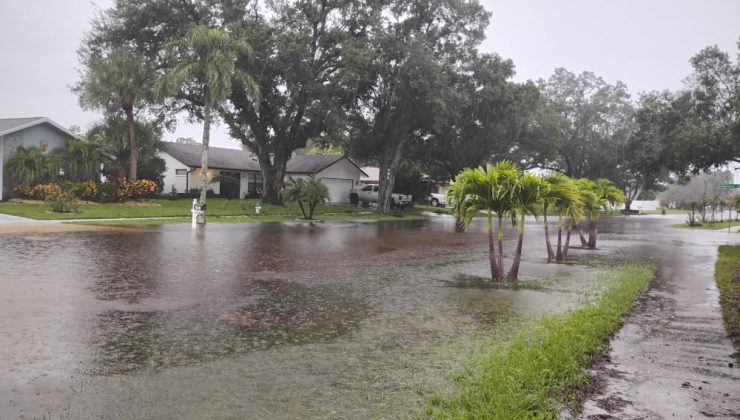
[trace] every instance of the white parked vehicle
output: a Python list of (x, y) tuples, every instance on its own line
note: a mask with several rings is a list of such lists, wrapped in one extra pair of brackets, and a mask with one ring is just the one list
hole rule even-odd
[[(353, 205), (361, 205), (365, 206), (371, 203), (378, 203), (379, 189), (379, 185), (375, 184), (369, 184), (364, 186), (350, 190), (350, 203)], [(392, 193), (391, 198), (391, 208), (400, 208), (402, 209), (412, 204), (412, 196), (406, 194)]]
[(445, 207), (446, 203), (446, 194), (436, 193), (430, 193), (428, 197), (427, 198), (427, 202), (428, 200), (429, 204), (435, 207)]

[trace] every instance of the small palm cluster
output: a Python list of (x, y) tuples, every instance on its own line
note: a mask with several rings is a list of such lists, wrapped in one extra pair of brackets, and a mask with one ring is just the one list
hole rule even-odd
[[(475, 215), (482, 211), (486, 212), (489, 243), (489, 260), (493, 281), (517, 279), (522, 252), (525, 222), (526, 215), (543, 216), (548, 257), (548, 261), (566, 261), (571, 234), (575, 226), (579, 229), (583, 247), (595, 248), (598, 217), (611, 206), (624, 201), (623, 193), (606, 178), (593, 181), (586, 179), (575, 180), (559, 173), (543, 176), (522, 171), (515, 163), (505, 160), (483, 167), (462, 170), (448, 190), (448, 208), (462, 226), (467, 228)], [(518, 240), (512, 264), (509, 271), (505, 273), (503, 258), (503, 232), (502, 227), (504, 219), (510, 219), (513, 226), (518, 227)], [(552, 248), (547, 217), (553, 211), (558, 217), (558, 236), (556, 252)], [(589, 218), (589, 240), (582, 235), (581, 225), (584, 214)], [(494, 214), (496, 218), (496, 240), (494, 240)], [(562, 237), (565, 230), (565, 244)]]
[[(287, 201), (293, 201), (297, 202), (305, 219), (309, 220), (313, 219), (314, 212), (316, 207), (319, 203), (323, 203), (330, 200), (330, 194), (327, 186), (312, 176), (306, 179), (301, 178), (290, 181), (283, 193), (283, 198)], [(308, 214), (306, 211), (304, 204), (308, 206)]]

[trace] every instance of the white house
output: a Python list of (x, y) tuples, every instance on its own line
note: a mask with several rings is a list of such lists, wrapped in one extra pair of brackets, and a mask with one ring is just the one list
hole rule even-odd
[(0, 201), (10, 193), (10, 179), (6, 164), (9, 159), (14, 156), (19, 146), (28, 147), (37, 147), (43, 152), (48, 152), (60, 148), (66, 148), (69, 140), (79, 137), (48, 118), (42, 117), (31, 117), (27, 118), (18, 118), (0, 119)]
[[(208, 179), (217, 179), (208, 186), (213, 192), (221, 197), (236, 198), (257, 198), (262, 188), (263, 180), (259, 164), (253, 154), (245, 150), (209, 147)], [(346, 157), (340, 156), (310, 155), (294, 155), (287, 163), (286, 178), (305, 178), (312, 175), (329, 187), (331, 203), (349, 203), (349, 190), (359, 184), (360, 177), (366, 175), (356, 164)], [(199, 189), (201, 184), (200, 175), (202, 145), (198, 144), (185, 144), (165, 142), (161, 154), (166, 164), (162, 193), (176, 192), (183, 193), (193, 189)]]

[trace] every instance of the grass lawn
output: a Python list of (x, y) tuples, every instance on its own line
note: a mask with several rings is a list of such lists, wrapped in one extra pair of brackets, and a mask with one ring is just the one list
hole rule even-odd
[(715, 276), (720, 295), (720, 301), (726, 330), (736, 349), (736, 358), (740, 363), (740, 246), (723, 245), (719, 247), (719, 256), (715, 268)]
[[(676, 209), (667, 209), (666, 212), (667, 215), (684, 214), (688, 214), (690, 210)], [(662, 214), (660, 209), (655, 210), (644, 211), (640, 213), (642, 214), (657, 215)]]
[(547, 317), (523, 326), (509, 339), (492, 341), (469, 364), (467, 370), (456, 378), (457, 392), (451, 397), (433, 396), (427, 404), (427, 415), (437, 418), (521, 419), (526, 418), (557, 419), (563, 405), (567, 405), (578, 411), (580, 406), (579, 392), (587, 388), (591, 380), (585, 369), (605, 352), (610, 335), (621, 326), (624, 316), (628, 314), (654, 274), (654, 269), (642, 266), (627, 265), (616, 268), (604, 276), (610, 286), (597, 301), (582, 308), (564, 314)]
[[(85, 204), (79, 205), (76, 212), (70, 213), (53, 213), (48, 205), (38, 204), (0, 203), (0, 213), (42, 220), (59, 219), (90, 219), (123, 218), (168, 217), (190, 217), (192, 199), (179, 199), (175, 200), (161, 199), (155, 199), (142, 203), (121, 204), (117, 203), (95, 204)], [(254, 216), (256, 200), (248, 200), (212, 198), (207, 200), (208, 216)], [(296, 203), (289, 203), (284, 206), (262, 205), (260, 216), (299, 217), (300, 211)], [(358, 216), (358, 213), (366, 213), (370, 210), (346, 205), (324, 205), (316, 207), (316, 217), (329, 213)]]
[(699, 226), (690, 226), (686, 223), (674, 224), (670, 225), (673, 227), (694, 229), (713, 230), (727, 229), (729, 227), (736, 227), (740, 226), (740, 222), (736, 221), (730, 222), (724, 222), (706, 223)]
[[(360, 221), (374, 222), (379, 221), (396, 221), (425, 220), (427, 218), (417, 213), (401, 213), (390, 215), (382, 215), (372, 212), (354, 212), (350, 213), (329, 213), (315, 214), (313, 220), (307, 220), (300, 218), (299, 214), (246, 216), (208, 216), (207, 222), (210, 224), (215, 223), (269, 223), (292, 222), (327, 222)], [(131, 219), (67, 222), (75, 224), (88, 225), (115, 226), (136, 226), (191, 223), (191, 217), (169, 217), (171, 218), (153, 219)]]

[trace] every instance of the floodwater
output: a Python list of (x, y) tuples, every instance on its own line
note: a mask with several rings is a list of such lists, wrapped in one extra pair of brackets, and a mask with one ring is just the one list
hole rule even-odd
[[(189, 225), (171, 225), (135, 230), (0, 236), (0, 418), (99, 418), (391, 418), (415, 416), (432, 392), (451, 392), (451, 377), (481, 340), (515, 324), (523, 318), (566, 310), (587, 301), (600, 287), (597, 274), (609, 268), (592, 264), (546, 265), (541, 226), (531, 222), (526, 236), (521, 288), (493, 288), (487, 282), (486, 235), (479, 219), (468, 233), (456, 233), (452, 218), (442, 216), (430, 221), (378, 223), (212, 224), (193, 231)], [(636, 238), (652, 229), (662, 229), (662, 219), (605, 223), (599, 257), (660, 254), (655, 245)], [(505, 248), (513, 250), (514, 233), (508, 230)], [(588, 251), (573, 250), (574, 257), (587, 260)]]

